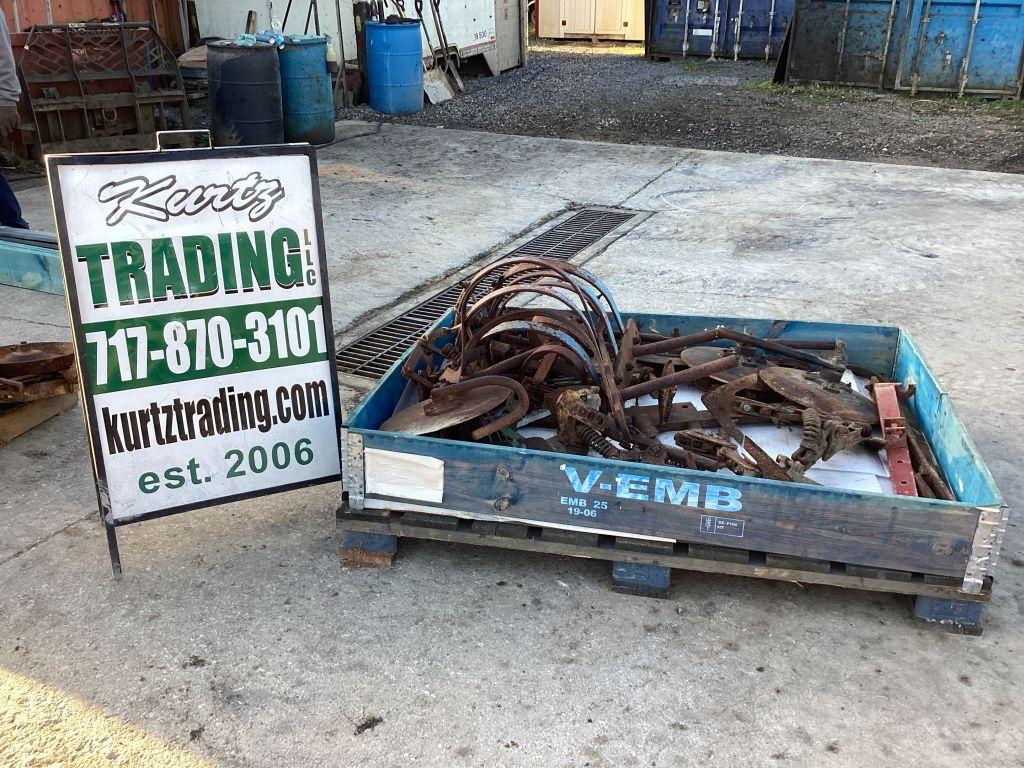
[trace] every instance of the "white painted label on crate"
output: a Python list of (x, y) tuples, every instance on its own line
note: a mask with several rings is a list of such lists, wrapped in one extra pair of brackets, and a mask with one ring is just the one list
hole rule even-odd
[(692, 29), (692, 35), (696, 37), (712, 37), (712, 29)]
[[(621, 472), (611, 475), (596, 469), (582, 470), (576, 466), (563, 463), (560, 467), (567, 479), (569, 487), (564, 495), (559, 494), (559, 504), (569, 516), (597, 519), (606, 517), (609, 510), (608, 498), (694, 507), (702, 507), (709, 510), (728, 512), (739, 512), (742, 508), (742, 491), (729, 486), (713, 484), (702, 484), (688, 480), (680, 480), (677, 487), (675, 479), (631, 472)], [(596, 493), (607, 498), (591, 498)]]
[(365, 470), (365, 493), (370, 494), (437, 503), (442, 502), (444, 486), (444, 460), (432, 457), (368, 448), (364, 450)]

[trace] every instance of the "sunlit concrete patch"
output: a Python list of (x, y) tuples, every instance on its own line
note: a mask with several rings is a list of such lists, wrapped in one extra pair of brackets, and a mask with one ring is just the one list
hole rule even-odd
[(212, 768), (216, 765), (202, 759), (183, 748), (169, 743), (60, 690), (0, 667), (0, 765), (33, 768), (37, 766), (72, 766), (76, 768), (99, 766), (106, 768)]

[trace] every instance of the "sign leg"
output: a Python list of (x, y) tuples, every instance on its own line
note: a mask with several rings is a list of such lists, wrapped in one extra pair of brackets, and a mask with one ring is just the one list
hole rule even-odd
[(112, 572), (112, 576), (115, 581), (119, 581), (123, 578), (115, 526), (108, 522), (104, 521)]

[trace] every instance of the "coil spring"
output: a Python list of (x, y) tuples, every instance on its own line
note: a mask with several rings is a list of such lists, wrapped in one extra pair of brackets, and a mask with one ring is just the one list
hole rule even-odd
[(818, 446), (820, 442), (822, 434), (822, 421), (820, 413), (815, 408), (808, 408), (803, 411), (802, 418), (802, 424), (803, 432), (800, 446), (806, 450), (815, 450)]
[(602, 456), (607, 459), (616, 459), (621, 457), (623, 452), (618, 449), (614, 446), (602, 435), (592, 428), (584, 424), (577, 422), (576, 427), (577, 435)]

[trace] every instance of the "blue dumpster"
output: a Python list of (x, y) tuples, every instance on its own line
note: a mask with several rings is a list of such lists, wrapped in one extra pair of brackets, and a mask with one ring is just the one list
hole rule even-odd
[(285, 141), (293, 142), (307, 142), (315, 145), (332, 142), (335, 136), (333, 94), (326, 60), (327, 38), (313, 35), (287, 35), (279, 52)]
[(681, 57), (693, 55), (715, 58), (772, 58), (778, 56), (793, 12), (794, 0), (646, 0), (648, 24), (645, 39), (645, 52), (649, 59)]
[(926, 92), (1019, 98), (1021, 89), (1021, 68), (1024, 51), (1024, 0), (851, 0), (846, 4), (830, 0), (797, 0), (786, 72), (788, 81), (887, 88), (911, 93)]
[(389, 114), (402, 114), (421, 111), (423, 107), (423, 66), (420, 22), (415, 19), (389, 22), (369, 21), (366, 25), (366, 43), (370, 104), (374, 110)]

